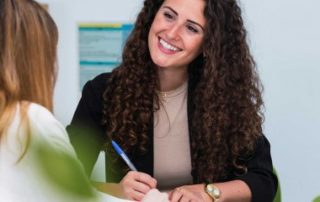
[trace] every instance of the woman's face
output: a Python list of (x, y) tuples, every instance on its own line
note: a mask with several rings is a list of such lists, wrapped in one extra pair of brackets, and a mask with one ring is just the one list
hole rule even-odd
[(202, 50), (202, 46), (204, 37), (204, 29), (206, 24), (206, 20), (203, 14), (205, 6), (205, 0), (165, 0), (157, 13), (149, 31), (148, 42), (151, 58), (156, 65), (163, 68), (186, 68), (190, 62), (191, 62), (199, 55)]

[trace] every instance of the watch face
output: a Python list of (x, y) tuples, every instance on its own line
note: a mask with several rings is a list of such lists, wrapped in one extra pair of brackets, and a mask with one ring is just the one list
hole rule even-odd
[(221, 193), (219, 189), (216, 187), (210, 184), (208, 184), (206, 188), (208, 193), (215, 199), (219, 199)]
[(217, 198), (221, 197), (220, 196), (220, 190), (218, 189), (213, 189), (213, 195)]

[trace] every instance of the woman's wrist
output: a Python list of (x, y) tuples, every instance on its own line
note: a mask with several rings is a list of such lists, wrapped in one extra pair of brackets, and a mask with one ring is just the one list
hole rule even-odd
[(222, 192), (221, 191), (215, 184), (211, 183), (207, 183), (207, 185), (206, 183), (204, 189), (207, 194), (212, 200), (214, 202), (218, 202), (220, 201)]
[(213, 200), (211, 196), (206, 192), (206, 184), (199, 184), (200, 190), (201, 195), (204, 201), (207, 202), (213, 202)]

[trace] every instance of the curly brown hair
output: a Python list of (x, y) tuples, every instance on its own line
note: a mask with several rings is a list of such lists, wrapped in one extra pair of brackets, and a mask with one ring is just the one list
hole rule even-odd
[[(245, 172), (246, 168), (239, 157), (245, 155), (249, 155), (254, 149), (256, 140), (262, 135), (262, 125), (263, 119), (262, 108), (263, 102), (261, 96), (262, 86), (256, 72), (255, 64), (246, 41), (246, 32), (241, 15), (241, 10), (235, 0), (206, 0), (204, 15), (207, 21), (205, 32), (203, 51), (189, 66), (189, 89), (190, 105), (193, 110), (189, 117), (192, 158), (192, 174), (195, 182), (212, 182), (223, 179), (231, 171), (226, 168), (231, 167), (238, 172)], [(135, 27), (126, 44), (122, 57), (123, 61), (121, 65), (113, 71), (104, 94), (104, 123), (106, 127), (106, 135), (120, 143), (126, 152), (146, 152), (145, 148), (148, 141), (147, 133), (149, 128), (153, 126), (153, 112), (159, 108), (159, 99), (156, 92), (159, 88), (159, 79), (155, 68), (150, 56), (148, 46), (148, 33), (155, 15), (162, 4), (164, 0), (145, 0), (142, 10), (138, 16)]]

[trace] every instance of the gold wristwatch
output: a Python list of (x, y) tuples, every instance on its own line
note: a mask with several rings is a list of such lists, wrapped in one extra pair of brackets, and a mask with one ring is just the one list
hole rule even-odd
[(206, 184), (205, 186), (205, 190), (208, 195), (213, 199), (213, 202), (218, 202), (221, 196), (221, 192), (220, 189), (212, 184)]

